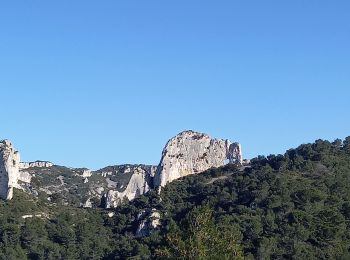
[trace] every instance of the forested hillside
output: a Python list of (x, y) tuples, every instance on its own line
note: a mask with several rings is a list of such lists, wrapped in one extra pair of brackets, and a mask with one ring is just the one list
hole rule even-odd
[[(115, 210), (108, 211), (103, 209), (82, 209), (49, 204), (42, 198), (37, 199), (17, 190), (12, 201), (0, 203), (0, 259), (177, 259), (346, 259), (350, 258), (350, 136), (343, 141), (339, 140), (331, 142), (321, 140), (289, 150), (283, 155), (274, 155), (252, 159), (250, 166), (239, 168), (233, 165), (210, 170), (202, 174), (189, 176), (173, 182), (162, 189), (160, 195), (153, 191), (131, 202), (126, 202)], [(139, 232), (143, 222), (143, 215), (149, 212), (156, 212), (160, 214), (160, 226), (154, 229), (150, 228)]]

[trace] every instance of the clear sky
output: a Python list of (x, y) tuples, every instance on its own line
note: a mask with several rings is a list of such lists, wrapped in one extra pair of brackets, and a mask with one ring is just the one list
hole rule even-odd
[(245, 157), (250, 158), (260, 154), (283, 153), (286, 149), (320, 138), (331, 140), (350, 136), (350, 1), (295, 0), (291, 1), (232, 1), (179, 0), (97, 1), (78, 0), (42, 1), (13, 0), (0, 2), (0, 139), (9, 138), (20, 151), (24, 161), (49, 160), (61, 165), (96, 168), (114, 164), (131, 163), (158, 164), (165, 142), (180, 131), (190, 129), (208, 133), (214, 137), (231, 139), (242, 144)]

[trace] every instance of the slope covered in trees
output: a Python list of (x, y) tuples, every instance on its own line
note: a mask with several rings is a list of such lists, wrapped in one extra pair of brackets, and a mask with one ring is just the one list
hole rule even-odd
[[(230, 165), (178, 180), (166, 186), (159, 195), (153, 191), (112, 211), (107, 211), (100, 209), (81, 209), (50, 205), (40, 198), (36, 200), (22, 193), (15, 195), (15, 200), (8, 202), (0, 202), (0, 259), (148, 259), (152, 258), (167, 259), (342, 259), (350, 259), (350, 137), (343, 142), (339, 140), (331, 142), (321, 140), (289, 150), (283, 155), (274, 155), (252, 159), (251, 166), (243, 169)], [(140, 225), (140, 213), (153, 209), (161, 213), (161, 227), (150, 231), (148, 236), (140, 237), (135, 235)], [(23, 218), (24, 213), (32, 216)]]

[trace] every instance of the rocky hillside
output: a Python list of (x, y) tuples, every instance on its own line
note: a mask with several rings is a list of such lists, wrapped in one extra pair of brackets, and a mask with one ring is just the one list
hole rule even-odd
[[(193, 174), (171, 182), (159, 191), (152, 190), (113, 209), (103, 209), (99, 208), (87, 209), (69, 206), (63, 207), (46, 199), (37, 198), (15, 188), (13, 199), (8, 201), (0, 201), (0, 259), (247, 259), (350, 259), (350, 136), (343, 141), (338, 139), (333, 142), (321, 140), (292, 149), (281, 155), (260, 156), (251, 160), (250, 166), (240, 167), (231, 164), (218, 168), (213, 168), (201, 174)], [(123, 171), (127, 177), (125, 182), (130, 182), (131, 166), (109, 167), (98, 172), (90, 172), (85, 169), (70, 169), (52, 166), (51, 171), (55, 172), (66, 183), (74, 184), (72, 176), (82, 183), (87, 177), (90, 184), (96, 175), (102, 180), (111, 172), (110, 179)], [(60, 185), (61, 179), (51, 179)], [(51, 175), (43, 169), (42, 175)], [(68, 190), (73, 190), (73, 186), (66, 185)]]
[(212, 139), (208, 135), (192, 131), (185, 131), (170, 139), (164, 148), (161, 160), (158, 166), (150, 165), (124, 165), (110, 166), (94, 171), (84, 168), (71, 168), (55, 165), (51, 162), (41, 161), (20, 163), (19, 154), (9, 141), (1, 141), (0, 146), (0, 193), (1, 199), (12, 199), (13, 188), (17, 188), (35, 196), (40, 197), (55, 204), (85, 207), (95, 207), (114, 208), (124, 200), (132, 200), (152, 189), (157, 189), (181, 177), (199, 173), (214, 167), (219, 167), (229, 163), (242, 164), (242, 155), (240, 143), (233, 143), (228, 140)]

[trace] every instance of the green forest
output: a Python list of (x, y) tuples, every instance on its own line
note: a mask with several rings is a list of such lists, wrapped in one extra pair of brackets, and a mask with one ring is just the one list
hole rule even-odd
[[(107, 210), (100, 208), (86, 209), (55, 205), (42, 198), (35, 198), (19, 190), (15, 191), (14, 199), (8, 202), (0, 201), (0, 259), (249, 259), (350, 259), (350, 136), (344, 140), (336, 140), (332, 142), (320, 140), (289, 150), (283, 155), (260, 156), (251, 160), (250, 166), (242, 167), (231, 165), (216, 169), (211, 169), (201, 174), (189, 176), (175, 181), (163, 188), (160, 194), (154, 191), (148, 193), (113, 210)], [(142, 236), (136, 236), (137, 230), (140, 224), (139, 215), (148, 210), (156, 210), (161, 215), (161, 225)]]

